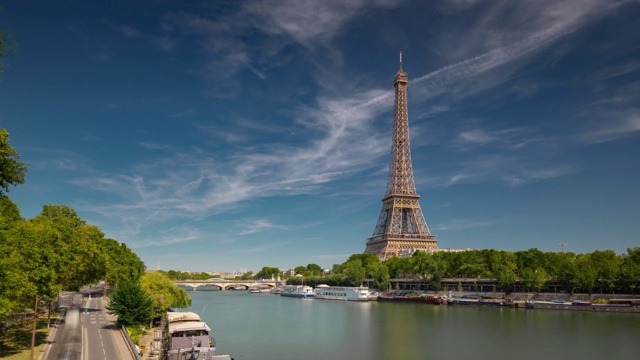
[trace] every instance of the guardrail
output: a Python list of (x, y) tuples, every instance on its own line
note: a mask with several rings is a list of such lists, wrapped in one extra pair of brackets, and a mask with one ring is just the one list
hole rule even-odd
[(131, 352), (132, 353), (135, 360), (140, 360), (141, 356), (136, 346), (133, 342), (133, 341), (129, 335), (124, 325), (121, 326), (121, 331)]

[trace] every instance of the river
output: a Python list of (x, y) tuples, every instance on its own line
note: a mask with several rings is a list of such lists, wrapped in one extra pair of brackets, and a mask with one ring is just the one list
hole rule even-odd
[(212, 329), (220, 354), (229, 354), (237, 360), (288, 359), (470, 359), (567, 359), (596, 360), (640, 359), (640, 314), (634, 314), (547, 310), (533, 310), (489, 307), (383, 303), (372, 302), (362, 303), (311, 299), (288, 298), (270, 294), (251, 294), (246, 291), (191, 291), (192, 306), (185, 310), (198, 312)]

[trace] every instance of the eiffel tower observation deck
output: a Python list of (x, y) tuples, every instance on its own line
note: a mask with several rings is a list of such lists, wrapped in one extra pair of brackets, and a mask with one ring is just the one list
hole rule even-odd
[(408, 76), (402, 69), (402, 53), (400, 53), (400, 62), (399, 69), (394, 78), (395, 96), (394, 126), (388, 179), (386, 192), (382, 200), (383, 204), (373, 235), (367, 239), (365, 252), (377, 255), (381, 260), (412, 253), (416, 250), (431, 251), (437, 249), (437, 237), (431, 234), (419, 203), (420, 196), (416, 191), (411, 160), (406, 90), (408, 82)]

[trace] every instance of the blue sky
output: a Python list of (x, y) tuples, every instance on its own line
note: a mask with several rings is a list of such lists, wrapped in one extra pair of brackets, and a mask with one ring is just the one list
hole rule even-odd
[(107, 236), (128, 244), (150, 268), (213, 271), (259, 270), (263, 266), (289, 268), (310, 263), (328, 267), (364, 251), (366, 238), (372, 235), (386, 187), (393, 118), (393, 78), (398, 68), (398, 51), (403, 51), (403, 69), (409, 74), (408, 101), (414, 176), (427, 222), (442, 248), (560, 251), (560, 242), (578, 254), (606, 248), (623, 254), (628, 247), (640, 246), (640, 165), (640, 4), (636, 1), (394, 1), (280, 1), (219, 2), (159, 1), (15, 1), (6, 3), (0, 15), (0, 27), (11, 31), (19, 47), (0, 78), (0, 126), (9, 129), (12, 144), (29, 164), (26, 183), (8, 192), (26, 219), (37, 215), (44, 204), (64, 204), (73, 207), (83, 219), (100, 227)]

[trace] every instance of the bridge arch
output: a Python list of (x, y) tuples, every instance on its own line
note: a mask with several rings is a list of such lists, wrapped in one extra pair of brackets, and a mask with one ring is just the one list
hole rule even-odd
[(241, 280), (233, 280), (211, 279), (209, 280), (175, 280), (176, 285), (190, 288), (194, 291), (197, 291), (197, 288), (205, 286), (209, 287), (214, 286), (220, 290), (243, 289), (247, 290), (252, 287), (268, 285), (270, 287), (278, 286), (281, 282), (274, 280), (249, 280), (245, 281)]

